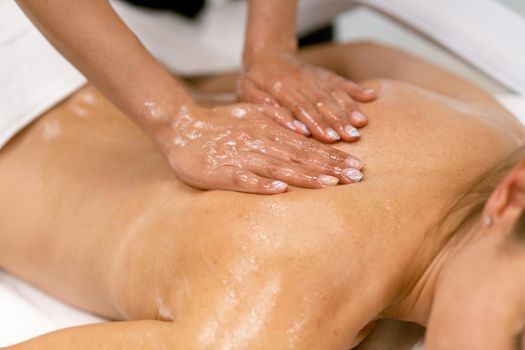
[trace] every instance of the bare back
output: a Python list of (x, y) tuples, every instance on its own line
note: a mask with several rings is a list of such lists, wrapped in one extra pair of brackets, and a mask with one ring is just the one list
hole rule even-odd
[[(309, 328), (333, 332), (335, 327), (347, 334), (351, 344), (359, 331), (382, 311), (386, 286), (402, 283), (403, 273), (418, 253), (432, 255), (436, 252), (418, 250), (451, 201), (474, 179), (517, 147), (524, 131), (516, 121), (496, 105), (479, 105), (452, 99), (401, 82), (376, 80), (365, 84), (378, 90), (378, 101), (360, 106), (371, 119), (360, 142), (336, 146), (357, 155), (365, 164), (365, 179), (362, 183), (320, 190), (291, 189), (288, 194), (269, 197), (217, 191), (203, 192), (189, 188), (176, 180), (148, 138), (113, 107), (92, 87), (85, 88), (38, 120), (0, 153), (0, 218), (1, 226), (0, 265), (47, 291), (83, 308), (113, 318), (177, 320), (182, 327), (200, 330), (195, 338), (203, 343), (216, 339), (220, 324), (245, 324), (237, 332), (258, 332), (269, 324), (281, 324), (289, 342), (301, 342), (299, 335)], [(383, 275), (381, 287), (373, 281)], [(368, 299), (368, 308), (358, 308)], [(406, 253), (398, 254), (401, 245)], [(288, 310), (294, 304), (293, 316)]]

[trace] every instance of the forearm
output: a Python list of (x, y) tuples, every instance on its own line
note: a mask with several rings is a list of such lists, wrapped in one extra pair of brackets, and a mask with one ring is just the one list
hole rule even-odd
[(249, 0), (248, 22), (244, 52), (243, 59), (245, 63), (253, 60), (255, 56), (281, 52), (293, 52), (297, 50), (296, 25), (297, 0)]
[(157, 321), (134, 321), (130, 322), (117, 322), (97, 324), (65, 329), (50, 333), (4, 349), (5, 350), (21, 350), (74, 349), (78, 350), (89, 349), (106, 350), (121, 349), (126, 349), (130, 350), (137, 349), (176, 349), (184, 347), (184, 339), (176, 337), (173, 331), (173, 327), (172, 323)]
[(52, 1), (34, 0), (18, 0), (18, 3), (26, 13), (52, 44), (116, 105), (127, 115), (132, 118), (148, 131), (153, 126), (151, 115), (169, 114), (182, 105), (191, 103), (191, 99), (176, 81), (149, 53), (120, 19), (106, 0), (56, 0)]

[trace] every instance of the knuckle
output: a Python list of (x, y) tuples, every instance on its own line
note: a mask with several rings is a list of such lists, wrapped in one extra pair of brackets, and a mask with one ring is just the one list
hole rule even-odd
[(269, 120), (266, 116), (262, 115), (261, 116), (257, 116), (253, 118), (251, 122), (255, 125), (253, 126), (259, 129), (262, 130), (263, 130), (267, 129), (270, 125), (271, 120)]
[(330, 105), (330, 103), (329, 99), (325, 96), (316, 96), (315, 105), (318, 109), (321, 108), (325, 108)]
[(283, 118), (290, 119), (292, 118), (291, 112), (286, 108), (282, 107), (277, 107), (276, 110), (276, 112), (282, 116)]
[(270, 141), (280, 143), (282, 140), (283, 142), (283, 135), (281, 131), (274, 128), (273, 129), (269, 131), (267, 137)]
[(331, 152), (329, 154), (329, 159), (334, 163), (332, 164), (336, 165), (341, 162), (344, 161), (344, 157), (342, 157), (339, 153)]
[(282, 79), (279, 77), (271, 77), (267, 82), (267, 88), (275, 93), (280, 93), (283, 86), (283, 84)]
[(301, 150), (297, 150), (291, 153), (290, 157), (290, 161), (297, 164), (304, 163), (308, 161), (310, 157), (309, 158), (309, 154), (306, 150), (302, 149), (299, 149)]
[(281, 173), (281, 169), (280, 165), (276, 162), (273, 162), (271, 161), (265, 164), (265, 168), (267, 173), (270, 177), (273, 177)]
[(300, 103), (294, 103), (291, 108), (292, 112), (296, 115), (300, 115), (304, 116), (308, 118), (312, 118), (312, 114), (309, 112), (307, 110), (304, 104)]
[(311, 141), (307, 141), (303, 143), (302, 147), (304, 152), (306, 152), (310, 153), (319, 150), (319, 145), (314, 142)]
[(281, 108), (273, 106), (268, 106), (264, 109), (263, 113), (263, 117), (268, 117), (272, 119), (282, 119), (282, 117)]
[(242, 141), (251, 141), (252, 139), (251, 135), (246, 131), (241, 129), (242, 130), (233, 130), (231, 134), (232, 138)]
[(233, 184), (238, 187), (245, 187), (249, 182), (250, 178), (250, 174), (246, 171), (241, 169), (236, 169), (238, 170), (234, 170), (231, 177), (232, 181)]

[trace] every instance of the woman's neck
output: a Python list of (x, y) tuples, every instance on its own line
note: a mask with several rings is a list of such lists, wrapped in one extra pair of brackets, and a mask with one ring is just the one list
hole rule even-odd
[[(382, 316), (416, 323), (422, 326), (427, 326), (434, 304), (434, 299), (439, 290), (444, 288), (441, 282), (441, 277), (450, 270), (450, 263), (454, 258), (470, 240), (478, 227), (479, 222), (466, 230), (466, 232), (458, 233), (449, 239), (440, 241), (445, 242), (441, 247), (437, 247), (437, 252), (422, 271), (412, 284), (408, 284), (404, 290), (405, 296), (387, 308)], [(450, 230), (442, 228), (436, 234), (437, 237), (448, 237)], [(415, 268), (412, 273), (419, 274)]]

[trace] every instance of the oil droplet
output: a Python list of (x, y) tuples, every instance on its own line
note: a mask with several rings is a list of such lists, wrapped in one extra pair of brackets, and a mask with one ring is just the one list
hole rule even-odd
[(243, 119), (248, 113), (249, 112), (245, 109), (240, 107), (237, 107), (232, 110), (232, 114), (235, 118), (239, 119)]
[(163, 119), (164, 115), (163, 110), (159, 107), (153, 102), (145, 102), (144, 105), (146, 108), (148, 112), (147, 116), (152, 119), (156, 120)]
[(183, 147), (187, 145), (188, 141), (187, 141), (181, 137), (177, 136), (178, 137), (175, 137), (173, 141), (175, 145)]
[(76, 105), (73, 105), (71, 109), (75, 116), (82, 118), (87, 118), (88, 114), (88, 111), (84, 108), (80, 106)]
[(280, 92), (282, 87), (282, 83), (280, 81), (276, 81), (272, 86), (273, 91), (277, 93), (279, 93)]
[(42, 131), (42, 139), (46, 141), (50, 141), (57, 138), (61, 133), (62, 129), (60, 122), (57, 120), (51, 120), (46, 122), (43, 126)]
[(90, 105), (94, 104), (96, 99), (94, 94), (90, 92), (85, 92), (81, 97), (82, 102), (86, 104)]

